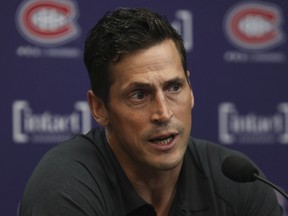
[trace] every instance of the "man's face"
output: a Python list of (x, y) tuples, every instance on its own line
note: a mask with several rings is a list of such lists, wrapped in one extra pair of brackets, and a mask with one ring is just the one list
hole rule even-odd
[(167, 40), (153, 47), (122, 56), (120, 61), (111, 66), (112, 76), (113, 81), (110, 88), (109, 100), (107, 108), (107, 120), (106, 128), (108, 141), (112, 149), (122, 166), (141, 169), (166, 170), (172, 169), (182, 164), (182, 160), (187, 146), (191, 128), (191, 110), (194, 104), (194, 100), (192, 92), (184, 73), (179, 54), (172, 40)]

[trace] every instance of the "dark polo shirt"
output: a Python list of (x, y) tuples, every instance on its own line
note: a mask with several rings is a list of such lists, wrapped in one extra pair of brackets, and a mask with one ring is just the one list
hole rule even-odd
[[(144, 216), (156, 215), (154, 207), (142, 199), (133, 188), (113, 154), (107, 143), (103, 132), (96, 128), (85, 135), (79, 135), (68, 141), (58, 145), (52, 149), (43, 157), (30, 178), (24, 193), (20, 208), (20, 216), (111, 216)], [(281, 216), (281, 209), (277, 202), (274, 191), (261, 182), (247, 183), (237, 183), (230, 180), (221, 173), (221, 164), (226, 157), (232, 154), (242, 154), (206, 141), (191, 138), (188, 147), (177, 185), (177, 192), (170, 210), (169, 216), (232, 216), (236, 215), (247, 216)]]

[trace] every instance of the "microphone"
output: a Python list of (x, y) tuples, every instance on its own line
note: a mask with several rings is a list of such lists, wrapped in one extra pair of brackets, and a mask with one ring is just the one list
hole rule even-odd
[(254, 167), (252, 163), (251, 163), (246, 159), (245, 158), (234, 155), (228, 157), (223, 161), (222, 166), (222, 171), (225, 176), (234, 181), (239, 182), (253, 182), (257, 180), (259, 180), (275, 189), (280, 193), (287, 199), (288, 199), (288, 195), (273, 183), (260, 176), (259, 175), (259, 171)]

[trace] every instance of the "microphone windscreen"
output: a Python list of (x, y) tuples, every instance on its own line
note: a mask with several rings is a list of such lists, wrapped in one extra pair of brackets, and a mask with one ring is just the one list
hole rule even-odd
[(223, 161), (222, 166), (222, 171), (226, 177), (227, 177), (234, 181), (239, 182), (252, 182), (256, 180), (256, 179), (253, 174), (259, 174), (258, 170), (246, 159), (245, 158), (234, 155), (228, 157)]

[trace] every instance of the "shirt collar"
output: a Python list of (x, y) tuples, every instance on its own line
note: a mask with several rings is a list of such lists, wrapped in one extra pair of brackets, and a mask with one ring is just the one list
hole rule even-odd
[(102, 133), (102, 137), (104, 141), (104, 145), (108, 153), (110, 161), (112, 162), (112, 166), (113, 166), (116, 173), (120, 189), (121, 189), (123, 201), (122, 199), (120, 202), (123, 202), (124, 208), (124, 209), (126, 213), (125, 215), (127, 215), (132, 212), (139, 208), (149, 204), (146, 202), (137, 194), (132, 185), (125, 174), (124, 171), (120, 165), (108, 143), (105, 135), (105, 131), (103, 129)]
[(180, 211), (184, 211), (183, 210), (192, 212), (207, 211), (210, 205), (209, 192), (209, 182), (207, 178), (196, 165), (195, 161), (191, 153), (188, 148), (185, 155), (182, 169), (179, 178), (178, 184), (178, 188), (179, 198), (178, 197), (179, 207)]
[[(188, 148), (185, 154), (182, 168), (180, 174), (177, 187), (177, 193), (172, 206), (176, 208), (182, 212), (188, 211), (193, 212), (203, 212), (208, 210), (210, 205), (209, 194), (209, 182), (207, 178), (203, 173), (197, 166), (192, 154)], [(112, 151), (108, 143), (104, 132), (102, 130), (102, 135), (104, 139), (106, 148), (108, 150), (108, 154), (115, 170), (122, 193), (124, 209), (127, 215), (132, 212), (141, 207), (151, 205), (144, 201), (136, 192), (125, 174), (123, 170)]]

